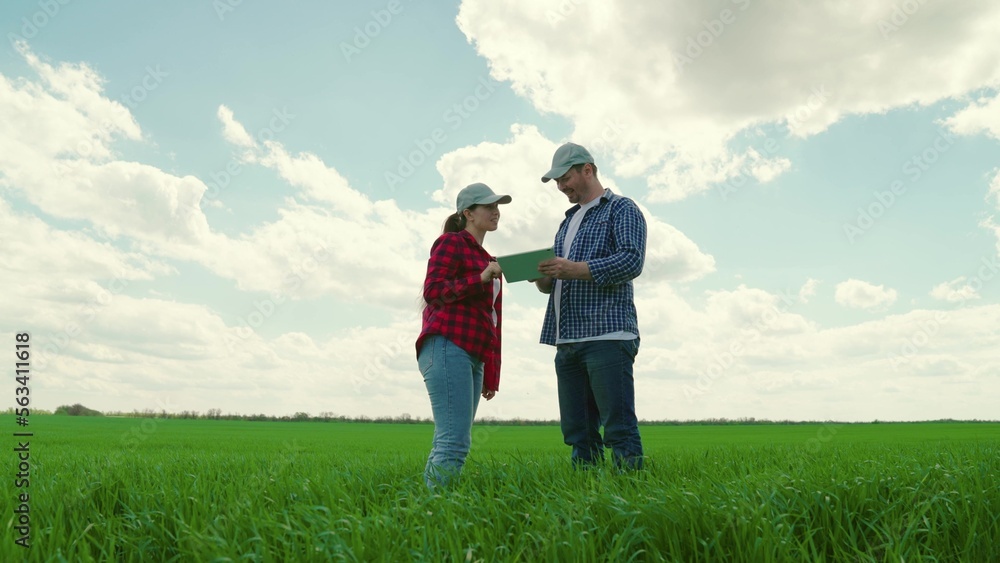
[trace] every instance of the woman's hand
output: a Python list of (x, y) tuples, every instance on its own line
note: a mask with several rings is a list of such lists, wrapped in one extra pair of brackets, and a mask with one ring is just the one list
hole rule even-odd
[(481, 279), (483, 283), (491, 282), (492, 280), (501, 277), (502, 271), (499, 265), (496, 261), (491, 261), (481, 274)]
[(490, 400), (496, 395), (497, 391), (495, 390), (489, 390), (484, 388), (482, 392), (482, 397), (486, 399), (488, 401)]

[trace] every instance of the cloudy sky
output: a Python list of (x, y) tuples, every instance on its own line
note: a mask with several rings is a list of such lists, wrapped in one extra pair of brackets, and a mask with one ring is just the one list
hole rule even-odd
[[(847, 421), (1000, 418), (1000, 46), (1000, 4), (976, 2), (846, 0), (836, 2), (595, 0), (260, 2), (226, 0), (153, 3), (48, 1), (3, 3), (0, 14), (5, 40), (0, 59), (0, 334), (31, 332), (33, 407), (80, 403), (101, 410), (166, 409), (248, 413), (430, 416), (429, 402), (415, 360), (420, 290), (429, 249), (462, 186), (480, 181), (514, 197), (485, 246), (496, 255), (548, 245), (568, 204), (552, 185), (539, 182), (557, 146), (568, 139), (592, 148), (606, 186), (639, 202), (650, 224), (646, 270), (635, 283), (642, 341), (636, 365), (637, 411), (643, 419), (756, 418)], [(553, 349), (537, 343), (546, 299), (527, 283), (505, 285), (504, 360), (500, 394), (480, 408), (480, 417), (557, 418)]]

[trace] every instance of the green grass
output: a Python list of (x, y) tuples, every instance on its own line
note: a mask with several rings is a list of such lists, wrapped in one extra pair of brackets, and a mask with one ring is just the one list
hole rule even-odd
[[(421, 474), (433, 431), (430, 425), (213, 421), (35, 416), (31, 420), (31, 549), (19, 548), (9, 519), (0, 561), (445, 561), (998, 561), (1000, 551), (1000, 424), (941, 423), (834, 425), (642, 426), (649, 467), (638, 474), (617, 474), (612, 469), (573, 472), (557, 426), (478, 426), (462, 482), (453, 490), (437, 495), (424, 489)], [(13, 515), (15, 455), (9, 448), (9, 484), (1, 505), (9, 518)]]

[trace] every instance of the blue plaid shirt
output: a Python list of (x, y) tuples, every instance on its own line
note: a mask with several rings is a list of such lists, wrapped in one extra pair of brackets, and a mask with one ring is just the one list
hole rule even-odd
[[(606, 188), (599, 204), (588, 210), (571, 245), (567, 260), (587, 262), (594, 280), (563, 280), (560, 298), (559, 335), (566, 339), (590, 338), (622, 330), (639, 335), (632, 280), (640, 275), (644, 264), (647, 227), (642, 213), (631, 199), (617, 195)], [(549, 295), (540, 341), (544, 344), (556, 345), (555, 293)], [(557, 256), (562, 256), (566, 232), (571, 217), (581, 208), (578, 204), (569, 209), (555, 236), (554, 250)]]

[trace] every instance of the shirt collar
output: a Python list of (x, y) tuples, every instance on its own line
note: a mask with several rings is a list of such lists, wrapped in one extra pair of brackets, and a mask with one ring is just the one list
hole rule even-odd
[[(605, 188), (604, 191), (599, 198), (596, 198), (587, 204), (588, 206), (595, 207), (599, 205), (601, 201), (605, 201), (610, 199), (613, 195), (613, 194), (609, 188)], [(565, 216), (568, 217), (576, 213), (576, 211), (583, 208), (582, 204), (577, 204), (565, 211)]]
[(493, 257), (476, 239), (469, 231), (463, 228), (459, 232), (460, 235), (475, 248), (477, 248), (492, 259)]

